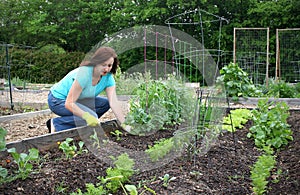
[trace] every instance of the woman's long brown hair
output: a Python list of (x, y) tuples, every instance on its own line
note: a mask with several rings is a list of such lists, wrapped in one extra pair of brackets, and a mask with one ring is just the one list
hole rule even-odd
[(114, 59), (114, 60), (111, 71), (109, 71), (113, 74), (116, 74), (117, 69), (119, 65), (119, 61), (116, 53), (115, 50), (109, 47), (99, 47), (91, 58), (90, 60), (82, 62), (80, 65), (81, 66), (95, 66), (99, 64), (101, 64), (108, 60), (109, 58), (113, 57)]

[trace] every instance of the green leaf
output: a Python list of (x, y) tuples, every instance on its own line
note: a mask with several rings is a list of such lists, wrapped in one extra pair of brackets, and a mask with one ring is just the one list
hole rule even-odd
[(131, 195), (138, 195), (137, 189), (135, 185), (125, 185), (126, 190), (131, 193), (129, 194)]
[(8, 174), (8, 173), (7, 169), (2, 167), (1, 165), (0, 168), (0, 177), (2, 178), (6, 178)]

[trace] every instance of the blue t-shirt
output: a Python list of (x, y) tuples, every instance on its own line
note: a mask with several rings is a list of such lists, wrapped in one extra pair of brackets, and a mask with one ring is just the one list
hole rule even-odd
[(100, 94), (103, 91), (108, 87), (115, 86), (115, 81), (113, 76), (110, 72), (101, 78), (100, 82), (93, 86), (92, 85), (93, 66), (81, 66), (71, 71), (61, 80), (57, 83), (52, 86), (50, 90), (53, 96), (59, 99), (61, 99), (65, 100), (74, 81), (76, 79), (82, 88), (82, 92), (79, 97), (79, 99), (88, 98), (93, 98)]

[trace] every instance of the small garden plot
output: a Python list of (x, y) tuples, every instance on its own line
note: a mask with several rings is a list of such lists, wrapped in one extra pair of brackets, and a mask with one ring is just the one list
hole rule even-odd
[[(155, 124), (156, 118), (151, 118), (150, 112), (145, 112), (145, 115), (131, 115), (129, 122), (136, 120), (147, 122), (152, 121), (145, 130), (139, 124), (133, 134), (129, 134), (116, 127), (110, 131), (103, 131), (99, 128), (85, 128), (76, 139), (70, 137), (59, 141), (49, 150), (30, 150), (26, 153), (20, 154), (11, 148), (1, 158), (1, 183), (0, 190), (6, 194), (132, 194), (250, 194), (254, 193), (259, 194), (267, 193), (272, 194), (297, 194), (299, 190), (299, 156), (300, 142), (299, 137), (300, 111), (290, 111), (285, 103), (271, 104), (267, 99), (259, 102), (258, 109), (250, 111), (231, 112), (232, 128), (228, 130), (222, 125), (223, 130), (217, 131), (213, 123), (206, 122), (213, 112), (210, 103), (201, 104), (197, 109), (202, 113), (199, 118), (203, 118), (197, 125), (196, 131), (188, 131), (186, 123), (189, 117), (183, 118), (168, 115), (168, 109), (162, 108), (161, 112), (156, 113), (155, 117), (162, 113), (171, 118), (172, 123), (160, 124)], [(154, 102), (165, 101), (150, 93), (148, 97), (153, 97)], [(143, 105), (143, 98), (131, 102), (135, 105)], [(180, 104), (168, 108), (181, 110)], [(224, 117), (222, 123), (228, 124), (228, 118)], [(161, 87), (159, 83), (155, 83), (152, 87)], [(132, 111), (140, 107), (131, 106)], [(59, 136), (59, 134), (53, 134), (48, 136)]]
[[(289, 108), (284, 102), (279, 103), (269, 102), (268, 99), (260, 100), (255, 110), (243, 109), (227, 110), (228, 106), (219, 110), (227, 103), (221, 101), (218, 108), (208, 96), (198, 98), (196, 105), (194, 95), (190, 95), (182, 85), (170, 79), (169, 81), (148, 83), (147, 90), (143, 90), (146, 86), (142, 84), (135, 91), (138, 95), (130, 101), (130, 112), (125, 121), (135, 129), (131, 134), (123, 131), (116, 126), (113, 130), (107, 131), (103, 128), (84, 128), (84, 131), (78, 131), (78, 136), (61, 139), (49, 150), (30, 150), (26, 153), (20, 154), (11, 148), (7, 150), (2, 143), (2, 149), (6, 150), (1, 157), (1, 183), (0, 190), (6, 194), (135, 194), (272, 194), (299, 194), (299, 156), (300, 142), (299, 138), (300, 112)], [(221, 118), (220, 111), (230, 111), (230, 115), (225, 115)], [(196, 116), (191, 111), (198, 111)], [(190, 128), (191, 121), (194, 126)], [(60, 136), (56, 134), (48, 136)]]
[[(232, 133), (226, 131), (219, 136), (218, 140), (205, 155), (195, 154), (191, 155), (188, 151), (182, 153), (182, 155), (163, 165), (155, 169), (144, 171), (135, 170), (134, 173), (124, 185), (131, 185), (135, 186), (140, 194), (145, 191), (146, 194), (252, 194), (252, 189), (251, 168), (262, 153), (255, 145), (253, 139), (247, 138), (248, 131), (253, 125), (253, 121), (248, 121), (242, 129), (235, 130), (234, 138)], [(117, 167), (115, 164), (110, 164), (96, 157), (91, 151), (85, 152), (86, 147), (80, 149), (79, 141), (74, 140), (68, 144), (72, 149), (73, 143), (78, 148), (69, 151), (74, 151), (71, 156), (67, 156), (67, 150), (60, 149), (61, 143), (54, 148), (48, 151), (39, 152), (39, 160), (32, 160), (33, 168), (26, 178), (19, 178), (11, 182), (1, 184), (0, 190), (5, 194), (68, 194), (76, 192), (78, 195), (78, 189), (85, 193), (87, 189), (92, 189), (91, 184), (96, 185), (101, 183), (101, 177), (107, 179), (108, 171), (106, 170), (116, 167), (123, 168), (122, 163), (139, 163), (128, 160), (125, 156), (111, 160), (115, 163), (119, 163)], [(294, 139), (285, 147), (275, 153), (276, 162), (276, 166), (271, 170), (267, 190), (267, 194), (298, 194), (299, 190), (299, 156), (300, 142), (299, 138), (300, 114), (298, 111), (291, 111), (288, 120), (288, 124), (290, 124)], [(109, 139), (125, 148), (130, 148), (134, 150), (143, 150), (146, 144), (153, 144), (153, 140), (157, 140), (171, 136), (170, 130), (166, 130), (150, 136), (137, 137), (133, 135), (123, 134), (118, 137), (112, 134), (108, 134)], [(11, 157), (7, 158), (2, 158), (2, 166), (6, 168), (11, 174), (18, 169), (16, 164)], [(124, 194), (123, 190), (120, 188), (113, 194)], [(112, 169), (110, 174), (115, 173)], [(115, 176), (120, 175), (120, 171)]]

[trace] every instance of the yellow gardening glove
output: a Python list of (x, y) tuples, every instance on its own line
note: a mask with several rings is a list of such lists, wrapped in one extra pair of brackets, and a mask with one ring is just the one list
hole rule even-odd
[(82, 116), (83, 119), (86, 120), (88, 126), (95, 126), (99, 125), (99, 123), (98, 119), (89, 113), (87, 112), (85, 112)]

